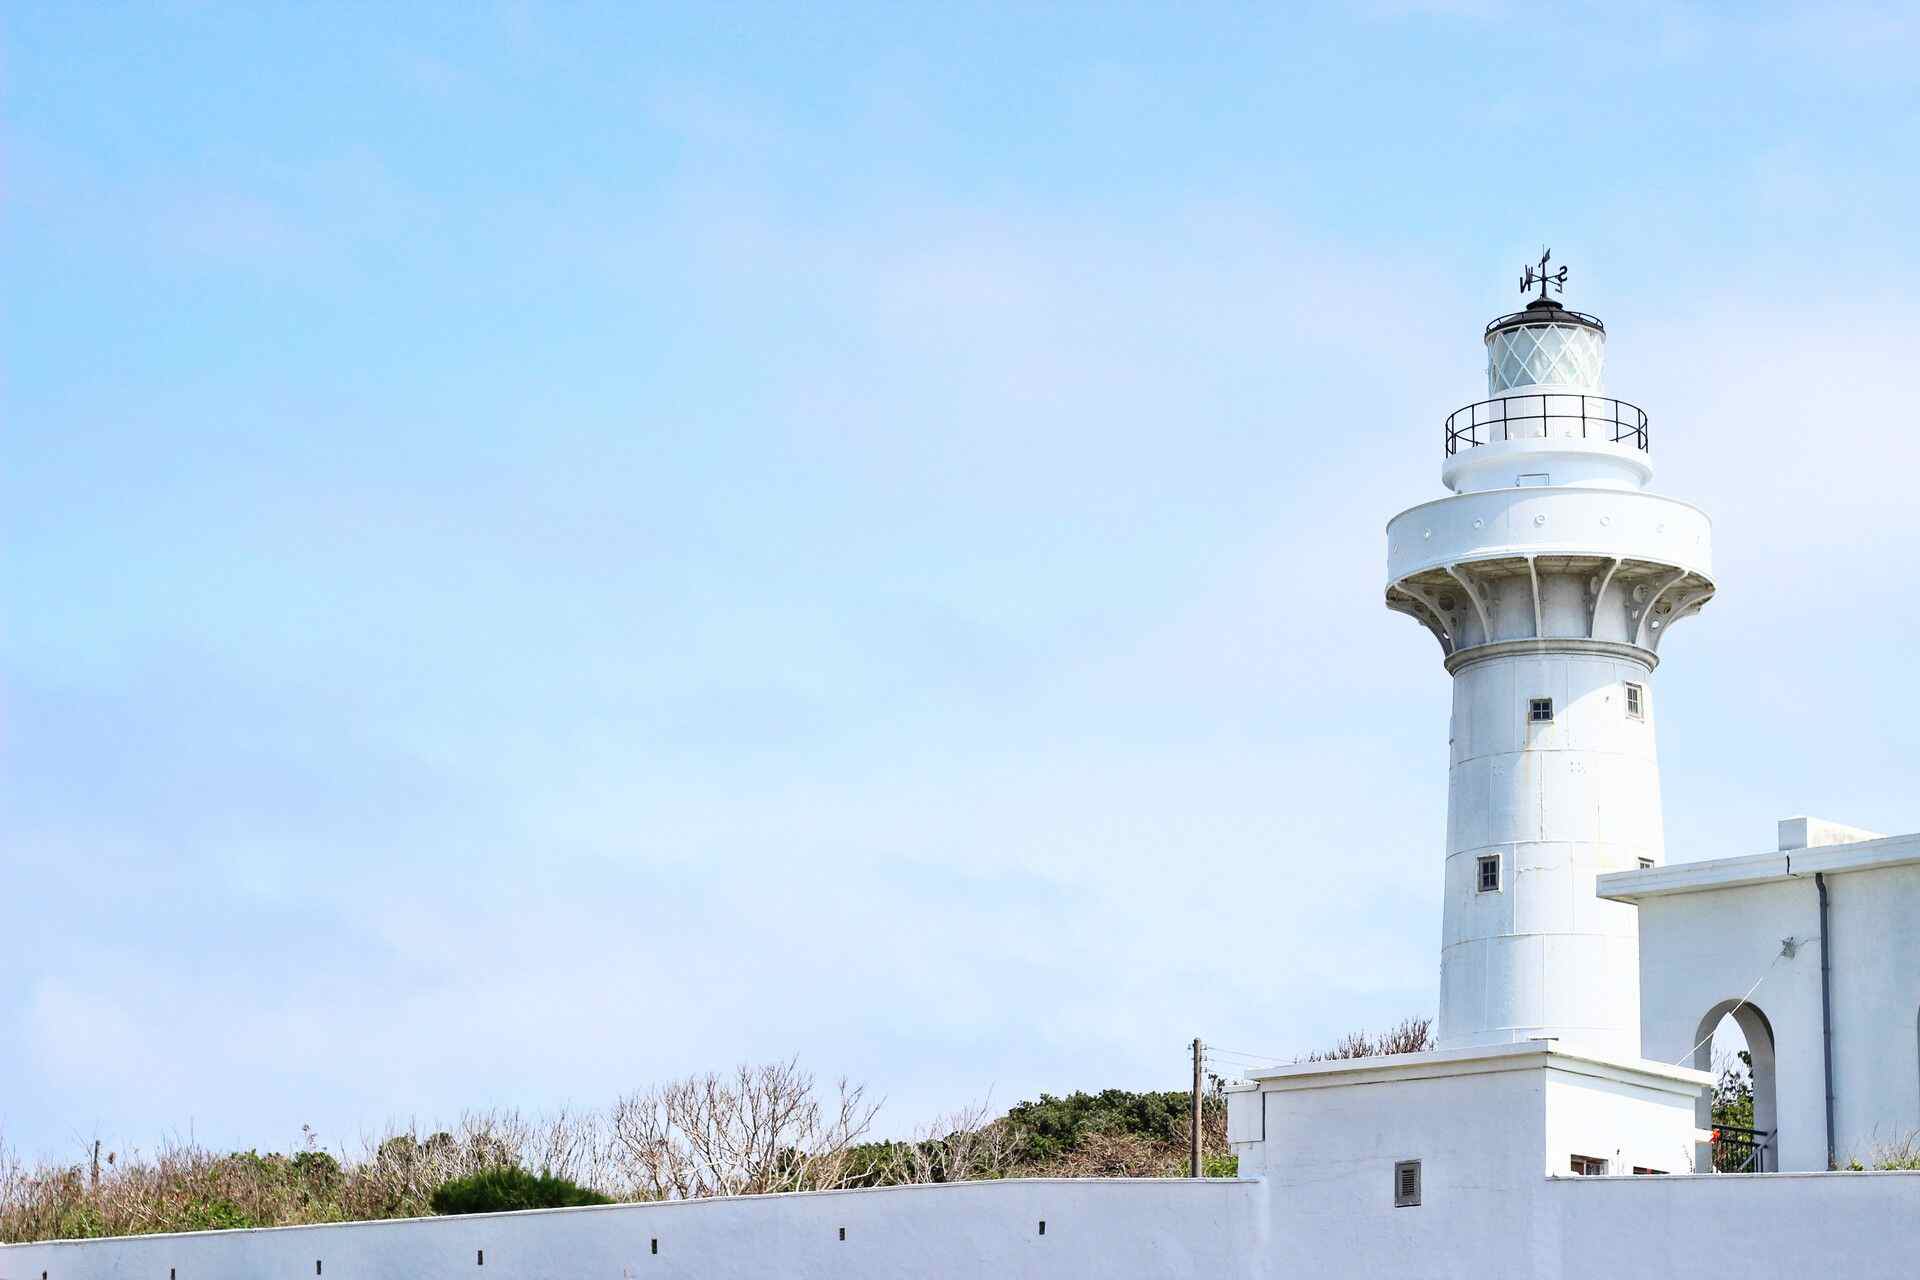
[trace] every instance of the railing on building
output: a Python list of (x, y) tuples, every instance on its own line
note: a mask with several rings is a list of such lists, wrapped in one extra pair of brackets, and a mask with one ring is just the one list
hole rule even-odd
[(1459, 449), (1519, 439), (1576, 438), (1630, 443), (1643, 452), (1649, 448), (1648, 414), (1639, 407), (1615, 398), (1573, 393), (1542, 393), (1514, 395), (1475, 403), (1455, 411), (1444, 420), (1446, 456), (1454, 456)]
[(1728, 1125), (1715, 1125), (1712, 1138), (1712, 1158), (1714, 1171), (1724, 1173), (1769, 1172), (1770, 1156), (1773, 1132)]
[(1556, 306), (1546, 311), (1527, 309), (1498, 316), (1486, 325), (1485, 334), (1490, 336), (1497, 330), (1528, 324), (1544, 325), (1562, 321), (1568, 318), (1605, 333), (1604, 323), (1596, 316)]

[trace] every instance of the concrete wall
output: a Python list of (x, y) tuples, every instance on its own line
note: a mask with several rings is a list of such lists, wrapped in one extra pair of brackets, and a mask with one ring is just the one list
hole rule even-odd
[[(1271, 1259), (1276, 1275), (1550, 1275), (1551, 1271), (1488, 1271), (1488, 1258), (1538, 1260), (1558, 1255), (1557, 1227), (1538, 1202), (1550, 1174), (1567, 1173), (1573, 1154), (1605, 1160), (1622, 1173), (1638, 1167), (1690, 1171), (1695, 1099), (1705, 1081), (1695, 1073), (1600, 1061), (1538, 1043), (1279, 1067), (1258, 1074), (1253, 1087), (1229, 1094), (1229, 1131), (1245, 1173), (1264, 1175), (1271, 1197)], [(1420, 1160), (1422, 1189), (1419, 1206), (1395, 1205), (1395, 1164)], [(1440, 1259), (1460, 1259), (1462, 1270), (1451, 1272)]]
[(0, 1280), (140, 1280), (515, 1280), (635, 1280), (839, 1277), (1170, 1277), (1255, 1277), (1263, 1249), (1258, 1185), (1246, 1180), (1016, 1180), (335, 1225), (19, 1245), (0, 1248)]
[[(1843, 1262), (1842, 1276), (1909, 1275), (1920, 1240), (1920, 1174), (1692, 1175), (1693, 1098), (1699, 1077), (1646, 1064), (1608, 1063), (1555, 1050), (1527, 1054), (1509, 1046), (1475, 1060), (1456, 1050), (1367, 1065), (1315, 1064), (1281, 1068), (1230, 1098), (1230, 1125), (1246, 1172), (1264, 1170), (1272, 1226), (1263, 1276), (1415, 1276), (1480, 1280), (1704, 1274), (1775, 1277), (1820, 1275)], [(1394, 1205), (1393, 1164), (1410, 1158), (1423, 1162), (1420, 1205)], [(1574, 1177), (1568, 1169), (1573, 1153), (1610, 1161), (1615, 1177)], [(1635, 1166), (1675, 1171), (1672, 1176), (1633, 1176)]]
[(1693, 1095), (1666, 1088), (1652, 1088), (1633, 1080), (1555, 1071), (1546, 1074), (1545, 1172), (1552, 1176), (1569, 1175), (1574, 1154), (1608, 1161), (1610, 1174), (1631, 1174), (1638, 1167), (1666, 1173), (1690, 1173), (1696, 1166), (1694, 1141), (1695, 1113)]
[[(1418, 1275), (1439, 1280), (1503, 1280), (1723, 1273), (1756, 1280), (1909, 1275), (1920, 1243), (1920, 1173), (1571, 1178), (1543, 1178), (1524, 1138), (1535, 1078), (1512, 1072), (1494, 1089), (1519, 1111), (1485, 1117), (1458, 1078), (1429, 1081), (1407, 1103), (1466, 1103), (1490, 1123), (1482, 1145), (1431, 1146), (1413, 1126), (1401, 1140), (1323, 1152), (1314, 1171), (1298, 1164), (1268, 1180), (1029, 1180), (325, 1226), (0, 1247), (0, 1280), (205, 1280), (303, 1280), (318, 1273), (320, 1280), (551, 1280), (787, 1277), (1130, 1278), (1199, 1277), (1245, 1280), (1302, 1276)], [(1390, 1192), (1391, 1158), (1409, 1143), (1433, 1153), (1421, 1207), (1394, 1209)]]
[(1920, 1133), (1920, 930), (1920, 867), (1909, 866), (1829, 876), (1837, 1150), (1842, 1163), (1859, 1156), (1865, 1163), (1873, 1148)]
[[(1251, 1163), (1265, 1166), (1272, 1215), (1271, 1276), (1436, 1276), (1435, 1261), (1458, 1256), (1469, 1242), (1501, 1239), (1519, 1256), (1535, 1256), (1538, 1222), (1528, 1203), (1528, 1191), (1541, 1183), (1545, 1101), (1541, 1074), (1513, 1072), (1496, 1075), (1459, 1075), (1346, 1088), (1322, 1088), (1264, 1094), (1268, 1139)], [(1395, 1208), (1393, 1178), (1396, 1161), (1421, 1160), (1422, 1196), (1418, 1207)]]
[[(1726, 1276), (1752, 1280), (1805, 1280), (1808, 1276), (1849, 1280), (1913, 1275), (1920, 1246), (1920, 1173), (1709, 1175), (1666, 1178), (1563, 1178), (1547, 1183), (1543, 1204), (1558, 1233), (1557, 1250), (1533, 1276)], [(1485, 1277), (1523, 1273), (1487, 1270)]]
[[(1822, 1057), (1819, 910), (1812, 874), (1780, 875), (1761, 883), (1652, 896), (1641, 899), (1642, 1053), (1667, 1062), (1690, 1061), (1705, 1018), (1755, 986), (1749, 1003), (1762, 1013), (1773, 1031), (1780, 1170), (1816, 1171), (1826, 1168), (1825, 1081)], [(1920, 934), (1911, 923), (1920, 916), (1920, 867), (1904, 866), (1829, 874), (1836, 1149), (1841, 1164), (1920, 1130)], [(1782, 955), (1782, 939), (1797, 939), (1792, 957)]]

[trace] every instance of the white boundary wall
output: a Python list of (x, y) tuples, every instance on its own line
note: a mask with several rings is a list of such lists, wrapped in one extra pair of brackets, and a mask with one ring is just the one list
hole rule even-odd
[[(1532, 1167), (1507, 1177), (1488, 1167), (1488, 1185), (1429, 1184), (1423, 1206), (1393, 1210), (1376, 1195), (1314, 1195), (1299, 1181), (1137, 1179), (1021, 1180), (6, 1246), (0, 1248), (0, 1280), (304, 1280), (319, 1271), (320, 1280), (606, 1280), (781, 1278), (1159, 1280), (1288, 1280), (1302, 1276), (1421, 1276), (1436, 1280), (1535, 1280), (1724, 1274), (1758, 1280), (1911, 1275), (1920, 1244), (1920, 1172), (1542, 1178)], [(1372, 1192), (1391, 1164), (1365, 1177)]]
[(1846, 1280), (1915, 1275), (1920, 1248), (1920, 1172), (1693, 1175), (1664, 1178), (1555, 1178), (1548, 1183), (1546, 1201), (1560, 1225), (1559, 1268), (1523, 1274), (1576, 1276), (1725, 1276), (1753, 1280)]
[(0, 1246), (0, 1280), (139, 1280), (481, 1280), (658, 1280), (835, 1277), (899, 1280), (933, 1276), (1019, 1278), (1193, 1277), (1208, 1280), (1248, 1280), (1263, 1261), (1264, 1191), (1257, 1181), (1234, 1179), (1041, 1179), (731, 1198), (332, 1225)]

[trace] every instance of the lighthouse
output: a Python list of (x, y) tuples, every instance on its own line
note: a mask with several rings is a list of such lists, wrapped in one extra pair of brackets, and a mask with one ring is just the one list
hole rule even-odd
[(1667, 632), (1713, 596), (1709, 518), (1688, 503), (1652, 494), (1651, 427), (1645, 410), (1606, 392), (1604, 323), (1561, 304), (1568, 269), (1549, 271), (1550, 251), (1521, 276), (1528, 304), (1487, 324), (1487, 396), (1445, 417), (1441, 474), (1448, 495), (1401, 512), (1388, 523), (1387, 606), (1419, 621), (1437, 639), (1452, 682), (1438, 1042), (1440, 1049), (1551, 1039), (1624, 1058), (1639, 1057), (1637, 915), (1633, 906), (1596, 897), (1596, 876), (1660, 865), (1665, 860), (1655, 732), (1660, 708), (1654, 678)]

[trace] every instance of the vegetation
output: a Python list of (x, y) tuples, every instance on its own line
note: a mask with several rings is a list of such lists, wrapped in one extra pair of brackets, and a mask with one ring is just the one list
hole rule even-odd
[[(1185, 1091), (1139, 1092), (1111, 1089), (1094, 1094), (1042, 1095), (1038, 1100), (1019, 1103), (997, 1119), (987, 1119), (983, 1108), (945, 1118), (916, 1140), (865, 1144), (854, 1150), (848, 1185), (880, 1185), (1012, 1177), (1172, 1177), (1188, 1175), (1191, 1096)], [(1224, 1083), (1216, 1077), (1202, 1104), (1203, 1175), (1234, 1176), (1238, 1161), (1227, 1148)]]
[(1304, 1062), (1330, 1061), (1423, 1052), (1435, 1047), (1432, 1037), (1433, 1020), (1429, 1017), (1413, 1017), (1376, 1036), (1362, 1030), (1344, 1037), (1329, 1050), (1310, 1054), (1298, 1061)]
[(1712, 1106), (1713, 1125), (1749, 1129), (1754, 1128), (1754, 1102), (1751, 1069), (1751, 1053), (1745, 1049), (1737, 1053), (1737, 1061), (1724, 1061), (1717, 1074)]
[(1868, 1153), (1864, 1165), (1857, 1158), (1848, 1166), (1854, 1170), (1866, 1169), (1877, 1170), (1920, 1170), (1920, 1132), (1913, 1132), (1895, 1141), (1876, 1144)]
[(611, 1198), (547, 1171), (535, 1175), (516, 1165), (504, 1165), (444, 1182), (431, 1194), (430, 1203), (436, 1214), (451, 1215), (609, 1204), (613, 1202)]
[[(287, 1225), (752, 1193), (1013, 1177), (1186, 1176), (1192, 1100), (1185, 1091), (1044, 1094), (995, 1116), (984, 1103), (942, 1118), (911, 1139), (866, 1141), (877, 1104), (845, 1080), (824, 1087), (792, 1060), (693, 1077), (627, 1095), (607, 1109), (531, 1116), (511, 1110), (469, 1113), (450, 1128), (423, 1133), (410, 1126), (363, 1140), (356, 1152), (323, 1150), (311, 1129), (296, 1153), (213, 1152), (191, 1142), (171, 1141), (150, 1154), (92, 1150), (82, 1163), (26, 1165), (0, 1144), (0, 1242)], [(1214, 1076), (1202, 1107), (1203, 1169), (1207, 1176), (1233, 1176), (1238, 1165), (1227, 1147), (1224, 1081)], [(1351, 1036), (1318, 1058), (1413, 1051), (1427, 1046), (1427, 1022), (1415, 1019), (1379, 1037)]]

